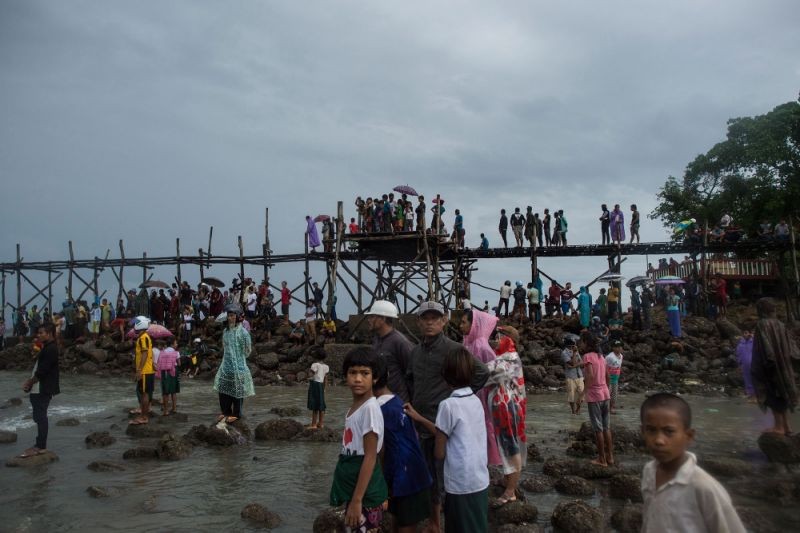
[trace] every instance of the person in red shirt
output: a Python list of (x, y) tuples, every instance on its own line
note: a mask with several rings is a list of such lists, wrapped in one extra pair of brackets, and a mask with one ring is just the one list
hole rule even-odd
[(291, 303), (291, 292), (288, 288), (286, 281), (281, 281), (281, 314), (283, 315), (285, 324), (289, 322), (289, 307)]
[(561, 289), (556, 281), (552, 279), (552, 283), (548, 291), (548, 297), (546, 301), (546, 313), (548, 317), (552, 316), (555, 310), (558, 316), (561, 316), (560, 300), (561, 296)]
[(349, 232), (352, 234), (357, 234), (361, 232), (359, 225), (356, 223), (355, 218), (351, 218), (350, 221), (349, 228)]
[(721, 316), (725, 316), (727, 311), (727, 282), (722, 276), (720, 272), (716, 272), (712, 285), (714, 288), (715, 297), (718, 313)]

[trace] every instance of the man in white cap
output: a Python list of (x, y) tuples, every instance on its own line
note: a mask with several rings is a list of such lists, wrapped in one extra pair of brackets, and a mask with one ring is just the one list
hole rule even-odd
[(370, 331), (374, 334), (373, 349), (378, 356), (385, 359), (388, 370), (388, 388), (405, 403), (411, 400), (410, 392), (406, 380), (406, 375), (410, 372), (411, 352), (414, 346), (405, 336), (394, 328), (394, 320), (398, 318), (398, 310), (395, 304), (386, 300), (379, 300), (374, 303), (366, 314)]
[(144, 316), (137, 316), (134, 321), (134, 329), (137, 335), (135, 347), (135, 369), (133, 375), (133, 379), (136, 384), (136, 391), (140, 406), (136, 417), (129, 422), (133, 425), (147, 424), (149, 420), (150, 404), (154, 388), (155, 376), (152, 341), (147, 331), (150, 325), (150, 320)]

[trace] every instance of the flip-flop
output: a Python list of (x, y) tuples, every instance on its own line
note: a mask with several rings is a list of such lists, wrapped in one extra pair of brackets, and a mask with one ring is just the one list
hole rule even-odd
[(228, 416), (225, 420), (226, 424), (230, 424), (235, 422), (240, 418), (232, 416)]
[(149, 423), (150, 422), (146, 419), (141, 418), (137, 418), (132, 420), (129, 422), (129, 425), (144, 425)]
[(40, 450), (31, 448), (32, 449), (25, 450), (25, 451), (16, 457), (20, 458), (29, 458), (39, 454)]
[(498, 498), (493, 502), (493, 508), (497, 509), (511, 502), (513, 502), (517, 500), (516, 496), (509, 498), (502, 496)]

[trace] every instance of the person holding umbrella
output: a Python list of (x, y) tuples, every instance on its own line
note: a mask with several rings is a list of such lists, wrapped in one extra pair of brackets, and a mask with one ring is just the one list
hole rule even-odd
[(319, 236), (314, 220), (308, 215), (305, 217), (307, 225), (306, 235), (308, 240), (308, 246), (312, 248), (312, 251), (316, 251), (316, 247), (320, 246), (321, 242)]
[(223, 358), (214, 380), (213, 389), (218, 393), (221, 412), (216, 422), (224, 421), (229, 424), (241, 418), (241, 411), (244, 398), (255, 395), (254, 387), (251, 374), (246, 361), (251, 352), (252, 344), (250, 335), (243, 327), (241, 323), (242, 310), (240, 304), (234, 303), (226, 307), (227, 317), (227, 326), (223, 333)]

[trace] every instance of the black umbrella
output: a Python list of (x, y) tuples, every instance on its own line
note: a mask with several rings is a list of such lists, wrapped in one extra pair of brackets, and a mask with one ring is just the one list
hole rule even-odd
[(202, 283), (205, 283), (211, 286), (217, 287), (220, 288), (225, 287), (225, 283), (218, 279), (219, 278), (211, 277), (205, 277), (202, 279)]
[(148, 280), (139, 285), (139, 288), (158, 288), (167, 289), (171, 286), (165, 282), (158, 280)]

